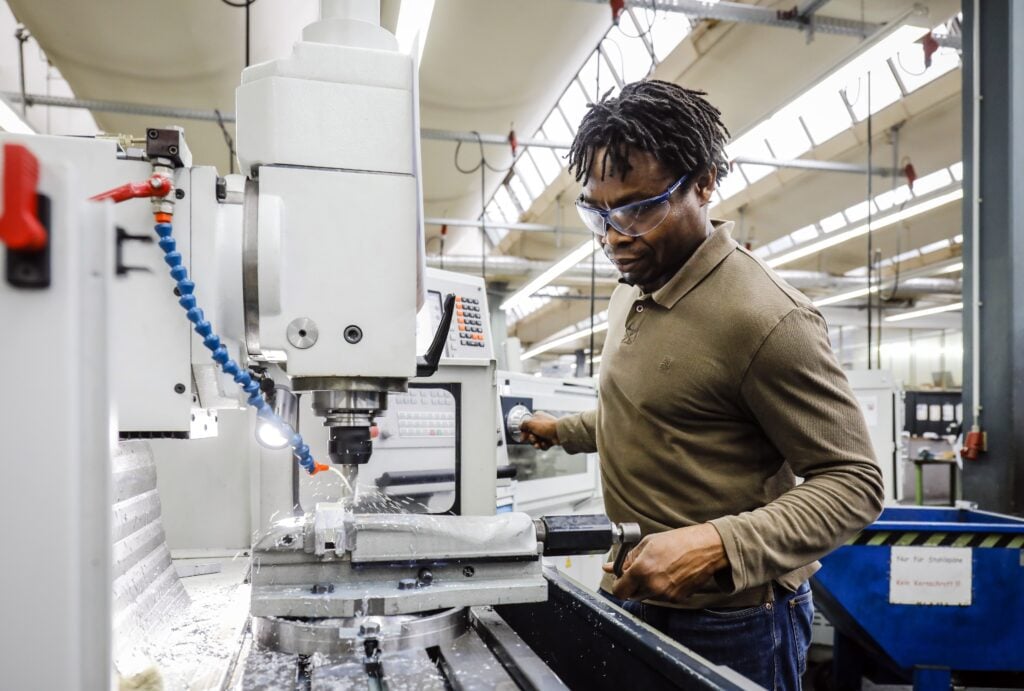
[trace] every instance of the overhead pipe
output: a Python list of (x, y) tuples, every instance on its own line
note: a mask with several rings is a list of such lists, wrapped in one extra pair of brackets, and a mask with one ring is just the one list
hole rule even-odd
[[(783, 270), (775, 272), (785, 281), (799, 290), (811, 290), (834, 289), (838, 291), (852, 290), (868, 286), (865, 278), (850, 276), (837, 276), (822, 272), (795, 270)], [(486, 258), (486, 267), (489, 277), (498, 278), (517, 278), (538, 274), (550, 267), (550, 261), (525, 259), (521, 257), (502, 255), (491, 255)], [(897, 295), (933, 294), (938, 293), (959, 294), (961, 290), (961, 280), (952, 278), (910, 277), (899, 282)], [(459, 271), (477, 272), (481, 267), (480, 256), (473, 255), (428, 255), (427, 260), (428, 266)], [(596, 277), (604, 281), (616, 282), (620, 275), (614, 265), (602, 261), (596, 263), (594, 267)], [(566, 271), (561, 277), (569, 279), (580, 279), (589, 278), (591, 270), (591, 261), (583, 261)]]
[[(164, 118), (231, 123), (235, 122), (235, 113), (221, 112), (219, 118), (216, 110), (181, 108), (99, 100), (92, 100), (36, 94), (28, 94), (24, 96), (17, 92), (2, 92), (3, 98), (12, 103), (34, 106), (48, 106)], [(753, 157), (735, 157), (730, 163), (755, 165), (826, 172), (867, 174), (866, 166), (851, 163), (803, 159), (780, 159)], [(507, 135), (452, 131), (427, 128), (422, 128), (421, 139), (460, 142), (480, 142), (486, 145), (509, 145)], [(517, 141), (518, 146), (529, 148), (569, 149), (572, 143), (520, 137)], [(554, 231), (554, 226), (539, 227), (539, 224), (517, 224), (505, 225), (487, 222), (488, 227), (505, 227), (516, 230), (535, 230)], [(429, 218), (439, 225), (466, 226), (472, 224), (479, 227), (479, 222), (458, 222)], [(900, 171), (884, 168), (873, 168), (874, 174), (886, 176), (899, 175)]]

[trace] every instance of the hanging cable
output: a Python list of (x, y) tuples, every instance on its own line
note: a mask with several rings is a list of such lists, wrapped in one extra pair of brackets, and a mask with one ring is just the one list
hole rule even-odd
[(467, 174), (480, 173), (480, 197), (481, 209), (479, 218), (481, 235), (481, 276), (486, 282), (486, 260), (488, 241), (486, 222), (486, 170), (498, 173), (507, 173), (512, 170), (512, 166), (505, 168), (498, 168), (489, 163), (486, 158), (482, 138), (478, 131), (472, 131), (479, 148), (479, 159), (475, 165), (469, 168), (463, 168), (459, 161), (459, 156), (463, 142), (459, 141), (455, 147), (454, 164), (459, 173)]
[(251, 19), (250, 8), (257, 0), (220, 0), (226, 5), (231, 7), (245, 10), (244, 37), (244, 63), (245, 67), (249, 67), (251, 63)]
[(233, 139), (227, 129), (221, 113), (219, 109), (215, 109), (214, 112), (216, 116), (218, 124), (222, 132), (226, 144), (228, 148), (229, 156), (229, 172), (234, 175), (235, 172), (235, 160), (236, 156), (235, 152)]

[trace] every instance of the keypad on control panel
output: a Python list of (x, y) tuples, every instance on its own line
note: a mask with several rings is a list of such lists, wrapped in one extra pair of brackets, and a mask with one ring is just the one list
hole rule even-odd
[(451, 333), (449, 339), (451, 345), (457, 344), (464, 346), (485, 348), (484, 329), (479, 299), (457, 296), (455, 301), (457, 334)]
[[(411, 390), (407, 393), (394, 395), (389, 399), (396, 404), (396, 415), (399, 435), (403, 438), (419, 437), (426, 438), (453, 438), (455, 434), (455, 411), (449, 408), (452, 398), (446, 391), (424, 389), (422, 390)], [(404, 406), (415, 406), (416, 408), (408, 409)]]

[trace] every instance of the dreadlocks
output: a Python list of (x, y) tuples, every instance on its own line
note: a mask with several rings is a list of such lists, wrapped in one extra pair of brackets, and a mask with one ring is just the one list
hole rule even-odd
[(703, 171), (715, 166), (719, 181), (728, 173), (724, 150), (729, 134), (721, 119), (720, 111), (703, 98), (705, 92), (686, 89), (678, 85), (658, 80), (633, 82), (625, 86), (617, 97), (605, 97), (592, 105), (582, 121), (569, 152), (569, 168), (580, 182), (587, 184), (598, 150), (605, 149), (600, 161), (601, 180), (608, 174), (625, 177), (631, 168), (628, 160), (629, 150), (647, 151), (676, 175)]

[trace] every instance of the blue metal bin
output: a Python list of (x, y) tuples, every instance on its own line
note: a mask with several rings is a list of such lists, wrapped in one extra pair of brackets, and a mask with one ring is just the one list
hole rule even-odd
[[(834, 679), (839, 688), (859, 688), (860, 674), (868, 660), (904, 680), (913, 682), (915, 691), (938, 689), (949, 691), (954, 673), (1024, 673), (1024, 519), (973, 510), (948, 508), (894, 507), (885, 509), (878, 520), (845, 545), (822, 560), (822, 568), (811, 581), (816, 604), (836, 628)], [(901, 604), (914, 584), (926, 582), (925, 592), (961, 598), (959, 604)], [(908, 556), (924, 565), (914, 567), (925, 581), (905, 580)], [(966, 571), (970, 562), (968, 579), (945, 580), (950, 568)], [(961, 550), (927, 552), (935, 547), (953, 547)], [(957, 555), (956, 559), (938, 559), (939, 555)], [(957, 562), (954, 568), (940, 562)]]

